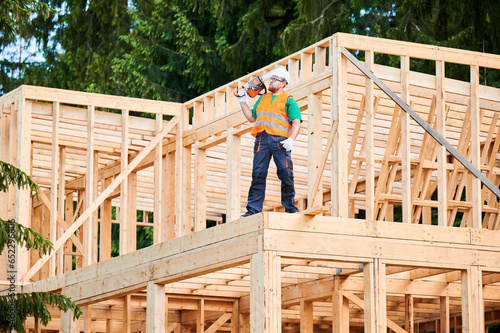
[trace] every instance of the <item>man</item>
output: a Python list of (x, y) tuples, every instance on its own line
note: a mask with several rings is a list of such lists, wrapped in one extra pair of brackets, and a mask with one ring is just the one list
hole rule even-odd
[(295, 197), (293, 169), (291, 154), (293, 144), (299, 132), (302, 120), (298, 104), (289, 94), (282, 92), (290, 80), (290, 75), (284, 67), (279, 67), (269, 81), (269, 92), (261, 96), (251, 111), (246, 101), (247, 94), (237, 99), (245, 116), (250, 123), (254, 123), (252, 134), (255, 138), (252, 181), (248, 196), (247, 211), (242, 217), (253, 215), (262, 211), (265, 195), (266, 181), (271, 155), (277, 168), (277, 174), (281, 182), (281, 201), (287, 213), (299, 213), (298, 208), (294, 205)]

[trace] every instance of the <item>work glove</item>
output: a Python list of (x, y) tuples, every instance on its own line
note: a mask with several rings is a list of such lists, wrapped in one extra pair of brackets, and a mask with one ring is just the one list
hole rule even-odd
[(243, 96), (239, 96), (237, 97), (237, 101), (240, 103), (246, 102), (247, 98), (247, 93), (244, 89), (243, 91)]
[(293, 146), (294, 140), (290, 138), (287, 138), (287, 139), (280, 142), (287, 151), (291, 151)]

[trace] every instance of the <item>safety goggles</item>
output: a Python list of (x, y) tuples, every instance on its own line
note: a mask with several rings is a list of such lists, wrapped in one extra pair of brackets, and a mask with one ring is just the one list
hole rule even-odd
[(285, 79), (280, 79), (273, 77), (272, 76), (269, 80), (271, 81), (269, 82), (275, 82), (277, 81), (283, 83), (285, 82)]

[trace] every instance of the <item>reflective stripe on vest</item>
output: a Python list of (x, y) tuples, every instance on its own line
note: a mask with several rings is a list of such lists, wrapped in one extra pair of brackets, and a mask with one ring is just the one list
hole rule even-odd
[(259, 133), (265, 131), (269, 134), (273, 135), (282, 136), (287, 138), (291, 135), (292, 126), (289, 121), (289, 118), (286, 112), (285, 105), (286, 107), (287, 100), (291, 95), (286, 93), (282, 93), (276, 97), (272, 103), (271, 102), (272, 93), (268, 93), (263, 95), (261, 100), (256, 109), (257, 118), (251, 133), (254, 137)]

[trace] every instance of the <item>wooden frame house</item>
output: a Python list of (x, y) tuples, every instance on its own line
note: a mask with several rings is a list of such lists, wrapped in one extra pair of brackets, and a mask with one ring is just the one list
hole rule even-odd
[[(103, 95), (23, 85), (0, 98), (0, 160), (14, 164), (31, 175), (43, 191), (35, 200), (23, 189), (0, 194), (0, 217), (13, 218), (41, 233), (53, 242), (56, 250), (43, 257), (19, 247), (17, 261), (17, 285), (20, 292), (53, 291), (69, 296), (85, 310), (85, 316), (74, 322), (71, 314), (51, 310), (53, 319), (46, 328), (32, 318), (25, 325), (30, 332), (253, 332), (257, 333), (302, 332), (484, 332), (500, 321), (500, 206), (498, 198), (500, 179), (500, 91), (481, 79), (485, 72), (500, 71), (500, 56), (468, 51), (338, 33), (257, 71), (182, 104)], [(253, 138), (233, 92), (257, 75), (261, 75), (281, 64), (288, 68), (292, 81), (286, 90), (298, 101), (304, 121), (293, 150), (297, 204), (302, 214), (285, 214), (280, 204), (280, 183), (271, 165), (263, 213), (242, 219), (251, 178)], [(137, 228), (148, 228), (153, 233), (154, 245), (137, 250)], [(463, 81), (447, 77), (446, 68), (451, 64), (464, 68), (470, 80)], [(411, 70), (412, 59), (425, 59), (435, 70), (434, 75)], [(112, 232), (119, 233), (119, 256), (112, 258)], [(396, 67), (377, 64), (375, 58), (391, 57)], [(0, 273), (3, 291), (9, 287), (5, 272)], [(153, 118), (138, 117), (140, 113), (153, 114)], [(207, 221), (216, 225), (207, 229)]]

